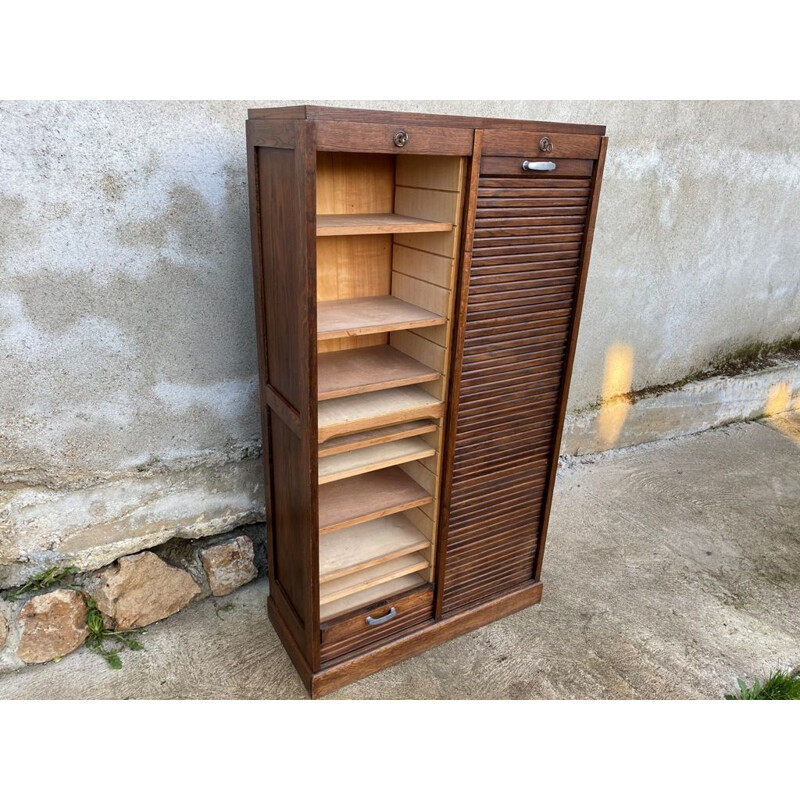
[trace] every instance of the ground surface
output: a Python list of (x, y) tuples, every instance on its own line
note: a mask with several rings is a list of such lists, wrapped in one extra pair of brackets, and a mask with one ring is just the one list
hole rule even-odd
[[(716, 698), (735, 687), (735, 677), (763, 676), (773, 668), (800, 665), (800, 423), (786, 416), (777, 425), (743, 424), (566, 466), (559, 475), (545, 562), (543, 603), (351, 685), (330, 698)], [(82, 649), (57, 663), (29, 668), (0, 679), (0, 698), (301, 698), (306, 695), (265, 614), (266, 581), (259, 581), (228, 598), (209, 599), (147, 630), (144, 652), (125, 653), (123, 670), (111, 672), (98, 657)]]

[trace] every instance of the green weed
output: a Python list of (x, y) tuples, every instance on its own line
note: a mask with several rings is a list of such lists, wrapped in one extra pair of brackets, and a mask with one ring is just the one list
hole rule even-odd
[(143, 628), (132, 629), (124, 631), (114, 631), (106, 627), (102, 614), (97, 607), (95, 600), (88, 595), (84, 595), (88, 608), (86, 622), (89, 633), (86, 642), (86, 648), (95, 652), (103, 658), (111, 669), (121, 669), (122, 663), (119, 654), (126, 649), (134, 651), (144, 649), (138, 638), (139, 635), (144, 632)]
[(77, 572), (77, 568), (72, 566), (60, 567), (62, 566), (54, 566), (37, 574), (21, 586), (6, 593), (7, 599), (15, 599), (26, 594), (50, 588), (62, 582), (67, 578)]
[(751, 689), (742, 679), (738, 679), (739, 693), (726, 695), (724, 699), (733, 700), (800, 700), (800, 667), (790, 673), (780, 670), (773, 672), (763, 685), (756, 679)]

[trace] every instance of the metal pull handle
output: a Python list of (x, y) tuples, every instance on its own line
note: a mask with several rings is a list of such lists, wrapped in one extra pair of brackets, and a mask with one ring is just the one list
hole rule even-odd
[(523, 170), (534, 171), (552, 171), (556, 169), (556, 163), (552, 162), (534, 162), (526, 160), (522, 163)]
[(391, 607), (389, 611), (384, 615), (380, 617), (376, 618), (369, 616), (366, 617), (366, 621), (368, 625), (373, 626), (377, 625), (382, 624), (389, 621), (397, 616), (397, 611), (395, 607)]

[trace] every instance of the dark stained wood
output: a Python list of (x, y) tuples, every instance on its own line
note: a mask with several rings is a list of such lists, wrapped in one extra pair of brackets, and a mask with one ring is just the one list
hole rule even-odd
[[(544, 128), (539, 130), (521, 131), (502, 129), (486, 130), (482, 149), (484, 157), (505, 156), (531, 160), (566, 159), (596, 159), (599, 154), (602, 136), (591, 135), (560, 133)], [(540, 150), (540, 141), (546, 137), (550, 140), (551, 150), (546, 151)], [(489, 174), (486, 166), (482, 165), (482, 174)], [(548, 173), (551, 177), (556, 173)]]
[[(322, 623), (320, 632), (321, 638), (323, 664), (357, 651), (382, 640), (396, 636), (400, 632), (421, 622), (433, 620), (433, 589), (429, 584), (420, 589), (414, 589), (376, 603), (372, 603), (355, 613)], [(391, 612), (394, 607), (397, 616), (388, 622), (373, 626), (366, 622), (367, 615), (377, 619)]]
[[(483, 157), (482, 174), (489, 176), (508, 176), (520, 179), (518, 183), (502, 183), (507, 192), (520, 187), (523, 181), (529, 186), (551, 180), (555, 176), (574, 177), (591, 176), (594, 162), (588, 158), (580, 159), (558, 159), (544, 156), (534, 157), (526, 156), (518, 157), (493, 156), (495, 157)], [(522, 164), (525, 160), (543, 162), (551, 161), (556, 163), (556, 169), (551, 172), (527, 171), (522, 168)], [(496, 187), (495, 183), (489, 180), (482, 184), (487, 191)], [(485, 191), (481, 196), (486, 196)]]
[(542, 591), (542, 583), (529, 581), (504, 595), (474, 608), (469, 608), (448, 618), (406, 633), (399, 638), (382, 645), (372, 650), (323, 669), (312, 676), (311, 696), (315, 698), (322, 696), (355, 681), (489, 623), (540, 602)]
[(451, 349), (452, 366), (449, 384), (449, 403), (445, 422), (446, 426), (439, 526), (439, 533), (437, 537), (435, 611), (437, 619), (442, 616), (443, 588), (447, 565), (447, 536), (451, 497), (453, 488), (452, 473), (458, 417), (458, 400), (462, 375), (465, 339), (465, 324), (469, 294), (470, 271), (473, 248), (480, 173), (483, 130), (475, 130), (473, 149), (468, 178), (466, 201), (464, 205), (464, 223), (462, 227), (461, 260), (456, 289), (456, 303), (458, 324), (453, 326)]
[[(318, 121), (316, 125), (318, 146), (320, 150), (390, 153), (442, 155), (468, 155), (472, 152), (473, 129), (444, 128), (404, 124), (378, 124)], [(401, 129), (408, 135), (408, 142), (402, 147), (398, 147), (393, 140), (394, 135)]]
[(296, 409), (271, 386), (267, 385), (263, 390), (263, 395), (266, 403), (269, 407), (271, 411), (275, 412), (290, 428), (299, 438), (302, 435), (303, 425), (300, 415)]
[[(309, 692), (315, 697), (541, 599), (541, 566), (606, 147), (603, 127), (302, 106), (292, 108), (251, 110), (247, 127), (251, 238), (259, 363), (270, 578), (269, 616)], [(442, 349), (442, 318), (423, 310), (423, 320), (399, 319), (366, 327), (357, 319), (340, 331), (317, 330), (318, 307), (316, 265), (317, 237), (327, 232), (316, 205), (317, 153), (352, 163), (368, 193), (373, 160), (413, 153), (420, 157), (469, 156), (450, 342), (446, 343), (448, 386), (427, 363)], [(346, 453), (422, 435), (402, 463), (376, 452), (374, 463)], [(333, 220), (339, 234), (371, 236), (385, 222), (352, 218)], [(436, 223), (413, 233), (427, 259), (438, 250)], [(425, 296), (425, 274), (419, 266), (414, 303), (443, 312), (441, 298)], [(350, 537), (324, 547), (325, 611), (320, 610), (320, 534)], [(357, 281), (341, 273), (341, 308), (360, 303)], [(394, 329), (415, 340), (414, 359), (387, 346)], [(412, 528), (392, 539), (380, 518), (402, 513)], [(377, 531), (362, 554), (351, 527), (362, 523)], [(395, 392), (425, 394), (425, 408), (405, 410)], [(522, 171), (524, 160), (555, 161), (555, 172)], [(398, 616), (380, 627), (366, 624), (366, 615), (383, 616), (394, 606)], [(343, 460), (338, 474), (329, 461), (319, 484), (319, 456)], [(441, 466), (430, 455), (444, 425)], [(398, 149), (392, 138), (400, 128), (410, 134), (407, 146)], [(437, 486), (431, 475), (440, 476), (438, 522), (431, 523)], [(553, 142), (550, 154), (538, 149), (544, 134)], [(329, 277), (326, 298), (338, 297)], [(435, 555), (425, 540), (436, 536)], [(432, 280), (431, 293), (442, 292)]]
[(288, 149), (293, 150), (296, 146), (297, 123), (291, 121), (281, 122), (254, 120), (247, 120), (247, 134), (250, 147), (264, 147)]
[(574, 360), (590, 258), (608, 142), (608, 138), (603, 137), (598, 160), (595, 164), (593, 194), (587, 222), (580, 276), (573, 315), (572, 327), (569, 338), (568, 351), (564, 368), (564, 379), (557, 417), (554, 423), (555, 434), (553, 444), (546, 496), (543, 512), (539, 542), (534, 569), (534, 576), (538, 581), (541, 571), (553, 492), (558, 465), (558, 461)]
[(476, 117), (376, 110), (356, 109), (329, 106), (301, 105), (302, 106), (249, 109), (249, 119), (292, 120), (334, 120), (382, 124), (411, 123), (440, 127), (459, 127), (483, 129), (503, 128), (525, 130), (538, 130), (545, 129), (552, 132), (591, 134), (601, 136), (606, 132), (606, 126), (534, 121), (520, 119)]
[[(545, 196), (529, 190), (523, 194), (516, 178), (492, 179), (489, 187), (484, 185), (486, 171), (501, 172), (483, 155), (473, 224), (477, 233), (502, 228), (504, 252), (497, 254), (493, 239), (474, 238), (472, 242), (469, 286), (465, 312), (457, 406), (450, 412), (457, 417), (449, 475), (451, 482), (439, 543), (446, 540), (439, 582), (442, 614), (446, 616), (532, 579), (544, 508), (550, 501), (548, 479), (559, 403), (563, 403), (564, 370), (577, 294), (582, 244), (571, 230), (566, 240), (559, 240), (558, 231), (549, 232), (545, 251), (536, 243), (539, 226), (552, 227), (554, 220), (585, 231), (589, 206), (584, 186), (567, 185), (555, 194), (558, 177), (549, 177)], [(525, 137), (502, 131), (486, 131), (483, 140), (484, 154), (490, 141), (495, 153)], [(560, 153), (585, 156), (595, 137), (561, 137)], [(561, 310), (560, 323), (531, 325), (531, 316)], [(488, 436), (483, 428), (492, 417), (507, 422), (505, 436), (494, 427)], [(517, 358), (510, 363), (502, 348), (511, 345)], [(521, 414), (524, 428), (511, 424), (511, 417)], [(505, 189), (505, 200), (498, 201), (494, 193)], [(479, 362), (472, 359), (474, 352), (481, 355)], [(552, 251), (553, 244), (566, 249)]]
[[(274, 603), (281, 608), (281, 615), (306, 664), (318, 666), (318, 608), (316, 482), (317, 443), (311, 420), (316, 418), (315, 301), (309, 289), (316, 286), (314, 216), (307, 213), (307, 203), (314, 205), (314, 163), (307, 131), (295, 125), (289, 138), (286, 125), (278, 125), (274, 134), (285, 138), (281, 148), (256, 146), (255, 132), (249, 131), (249, 175), (251, 198), (256, 204), (251, 226), (260, 364), (265, 474), (268, 514), (268, 548)], [(260, 123), (260, 138), (268, 138), (270, 124)], [(290, 137), (296, 148), (287, 147)]]

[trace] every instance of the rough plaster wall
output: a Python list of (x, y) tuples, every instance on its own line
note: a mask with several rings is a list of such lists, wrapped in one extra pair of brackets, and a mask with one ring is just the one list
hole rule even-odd
[[(0, 117), (0, 539), (0, 587), (55, 561), (94, 566), (176, 535), (205, 535), (259, 518), (262, 499), (255, 454), (259, 440), (243, 121), (250, 106), (322, 101), (291, 101), (132, 103), (0, 103)], [(633, 347), (633, 389), (669, 382), (706, 365), (714, 355), (751, 341), (775, 341), (800, 331), (800, 103), (637, 103), (512, 101), (394, 102), (328, 101), (341, 105), (608, 124), (611, 141), (570, 401), (573, 410), (598, 399), (608, 347), (617, 342)]]

